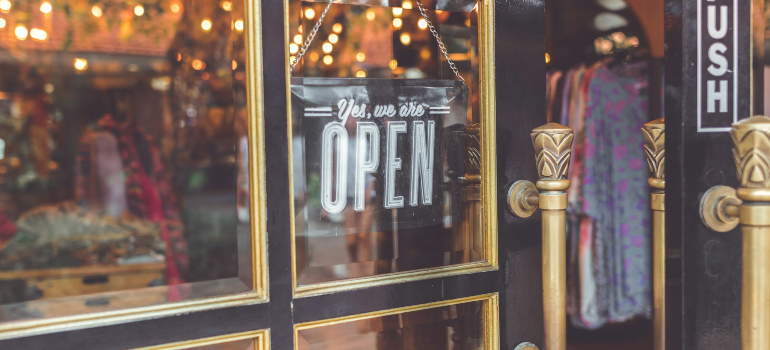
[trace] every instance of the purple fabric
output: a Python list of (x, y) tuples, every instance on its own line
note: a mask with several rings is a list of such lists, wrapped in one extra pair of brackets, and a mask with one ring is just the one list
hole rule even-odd
[(610, 322), (621, 322), (638, 315), (650, 316), (652, 311), (651, 304), (650, 260), (651, 234), (646, 162), (641, 131), (642, 125), (648, 121), (647, 74), (646, 62), (610, 68), (602, 67), (597, 70), (589, 85), (589, 98), (586, 108), (586, 130), (583, 173), (582, 198), (583, 210), (595, 223), (595, 249), (597, 283), (602, 294), (607, 293), (600, 298)]

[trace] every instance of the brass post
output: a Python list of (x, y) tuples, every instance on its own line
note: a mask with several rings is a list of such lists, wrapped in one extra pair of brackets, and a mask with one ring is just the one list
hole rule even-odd
[(545, 346), (546, 350), (566, 350), (566, 225), (567, 191), (570, 183), (567, 176), (571, 155), (571, 148), (574, 135), (572, 129), (555, 123), (549, 123), (533, 130), (531, 136), (535, 150), (537, 169), (540, 177), (535, 186), (540, 190), (538, 204), (542, 212), (542, 260)]
[(770, 117), (756, 116), (734, 124), (730, 132), (734, 145), (733, 154), (741, 187), (737, 189), (737, 197), (743, 201), (739, 210), (739, 216), (743, 231), (742, 320), (742, 350), (763, 350), (770, 349)]
[(645, 151), (651, 176), (648, 181), (651, 191), (651, 208), (653, 212), (652, 222), (653, 232), (653, 324), (653, 350), (665, 350), (665, 220), (665, 130), (664, 117), (643, 125), (642, 129), (645, 140)]

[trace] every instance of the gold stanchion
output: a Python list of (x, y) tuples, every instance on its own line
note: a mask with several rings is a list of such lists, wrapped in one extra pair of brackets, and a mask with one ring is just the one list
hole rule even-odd
[(651, 208), (653, 212), (652, 222), (653, 232), (653, 305), (653, 350), (665, 350), (665, 243), (665, 128), (664, 119), (662, 118), (645, 124), (642, 130), (645, 140), (645, 150), (651, 175), (648, 181), (651, 191)]
[(567, 177), (571, 155), (570, 151), (574, 135), (572, 129), (556, 123), (549, 123), (533, 130), (531, 135), (536, 154), (536, 162), (539, 178), (536, 186), (528, 181), (518, 181), (510, 188), (508, 200), (510, 209), (519, 217), (530, 217), (539, 206), (542, 212), (542, 244), (543, 294), (545, 337), (545, 350), (566, 350), (566, 225), (567, 191), (570, 183)]

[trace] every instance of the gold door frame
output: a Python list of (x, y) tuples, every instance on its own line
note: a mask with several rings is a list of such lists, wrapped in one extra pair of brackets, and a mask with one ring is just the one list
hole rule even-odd
[[(292, 283), (294, 296), (298, 298), (355, 289), (406, 282), (424, 279), (475, 273), (498, 269), (498, 257), (496, 151), (495, 53), (494, 48), (494, 2), (490, 0), (478, 0), (479, 26), (479, 56), (480, 115), (481, 173), (481, 234), (484, 250), (484, 260), (475, 262), (447, 266), (334, 281), (298, 286), (297, 281), (294, 196), (293, 186), (289, 186), (291, 243)], [(293, 178), (293, 168), (291, 160), (293, 156), (292, 143), (291, 97), (290, 82), (289, 53), (287, 49), (284, 54), (287, 63), (285, 68), (288, 145), (288, 155), (289, 179)], [(284, 0), (284, 47), (288, 47), (290, 42), (289, 33), (289, 0)]]
[(438, 307), (456, 305), (470, 302), (483, 301), (483, 313), (482, 317), (484, 328), (484, 349), (499, 349), (500, 334), (499, 333), (499, 293), (487, 294), (437, 302), (391, 309), (377, 311), (361, 314), (296, 324), (294, 325), (293, 340), (295, 349), (297, 349), (299, 342), (299, 331), (314, 328), (337, 324), (351, 321), (355, 321), (397, 314), (414, 311), (424, 310)]
[(255, 343), (254, 350), (270, 350), (270, 332), (266, 329), (257, 331), (251, 331), (240, 333), (205, 338), (159, 345), (155, 346), (145, 347), (133, 349), (134, 350), (182, 350), (197, 347), (207, 346), (220, 344), (242, 340), (253, 339)]
[(244, 42), (246, 54), (246, 80), (248, 120), (249, 180), (251, 243), (249, 251), (251, 255), (252, 285), (249, 292), (155, 305), (60, 317), (5, 322), (0, 324), (0, 340), (71, 330), (116, 324), (206, 310), (261, 303), (269, 300), (267, 261), (266, 208), (264, 170), (264, 144), (263, 91), (262, 34), (261, 7), (260, 0), (244, 0)]

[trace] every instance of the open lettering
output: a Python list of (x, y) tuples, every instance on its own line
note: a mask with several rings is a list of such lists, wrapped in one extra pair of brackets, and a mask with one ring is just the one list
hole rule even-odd
[[(397, 149), (399, 137), (407, 133), (407, 121), (386, 121), (385, 148), (385, 158), (381, 163), (380, 156), (380, 130), (373, 121), (357, 121), (354, 149), (348, 150), (349, 136), (342, 121), (356, 114), (360, 115), (366, 107), (356, 106), (353, 101), (339, 100), (341, 122), (327, 123), (322, 134), (321, 181), (321, 202), (323, 209), (332, 214), (341, 213), (347, 204), (347, 175), (349, 166), (354, 166), (353, 207), (354, 211), (364, 211), (366, 204), (367, 176), (378, 171), (380, 165), (384, 166), (384, 196), (383, 201), (385, 209), (403, 208), (405, 204), (404, 196), (396, 193), (396, 184), (397, 172), (402, 170), (402, 150)], [(411, 121), (411, 172), (409, 178), (409, 205), (415, 207), (419, 205), (432, 205), (433, 189), (435, 141), (435, 120), (422, 121)], [(405, 105), (399, 107), (401, 113), (417, 116), (424, 114), (424, 110), (420, 104)], [(395, 113), (395, 106), (384, 106), (380, 111), (385, 114)], [(354, 165), (348, 162), (349, 152), (354, 152)]]

